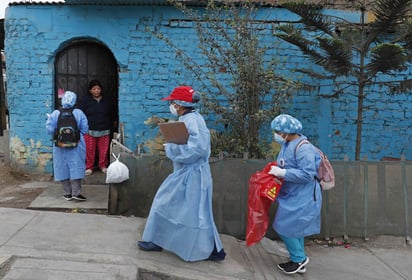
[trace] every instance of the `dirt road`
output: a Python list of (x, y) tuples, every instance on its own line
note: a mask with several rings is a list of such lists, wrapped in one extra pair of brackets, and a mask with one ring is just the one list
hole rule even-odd
[(40, 183), (34, 187), (27, 183), (34, 182), (43, 182), (52, 181), (51, 176), (39, 175), (34, 175), (22, 173), (14, 171), (5, 164), (4, 159), (0, 157), (0, 207), (15, 208), (27, 208), (30, 204), (43, 190)]

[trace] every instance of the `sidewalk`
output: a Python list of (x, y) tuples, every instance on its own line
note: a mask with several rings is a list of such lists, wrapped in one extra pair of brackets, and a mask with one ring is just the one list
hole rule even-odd
[(275, 268), (275, 264), (282, 262), (285, 258), (267, 252), (260, 244), (247, 248), (244, 242), (223, 234), (222, 239), (227, 256), (226, 260), (222, 262), (203, 261), (192, 263), (183, 262), (173, 254), (166, 252), (145, 252), (137, 249), (135, 245), (140, 238), (144, 225), (145, 219), (140, 218), (46, 211), (0, 208), (0, 280), (25, 280), (64, 279), (88, 280), (125, 279), (129, 280), (140, 279), (176, 279), (180, 280), (189, 279), (227, 279), (249, 279), (253, 280), (268, 279), (306, 279), (321, 280), (360, 279), (364, 280), (373, 279), (412, 279), (412, 248), (407, 246), (389, 249), (360, 246), (342, 247), (325, 247), (313, 244), (307, 247), (307, 252), (310, 258), (306, 273), (289, 276), (282, 273)]

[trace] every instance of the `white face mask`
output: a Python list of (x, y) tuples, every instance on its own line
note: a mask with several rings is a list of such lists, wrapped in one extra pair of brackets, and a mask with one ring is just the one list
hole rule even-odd
[(178, 116), (178, 114), (177, 110), (174, 106), (174, 104), (170, 104), (169, 107), (169, 109), (172, 115)]
[(274, 133), (274, 139), (277, 143), (282, 144), (286, 142), (286, 141), (283, 137), (276, 133)]

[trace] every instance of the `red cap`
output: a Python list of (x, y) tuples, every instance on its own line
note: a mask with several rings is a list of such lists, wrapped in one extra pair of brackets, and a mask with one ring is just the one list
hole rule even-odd
[(192, 103), (193, 102), (197, 102), (193, 100), (193, 95), (195, 91), (191, 86), (177, 86), (168, 97), (162, 98), (162, 100), (176, 100), (188, 102)]

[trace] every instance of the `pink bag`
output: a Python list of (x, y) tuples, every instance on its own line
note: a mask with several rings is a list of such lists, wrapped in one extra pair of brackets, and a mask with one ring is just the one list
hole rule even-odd
[[(321, 162), (318, 169), (318, 174), (316, 179), (318, 180), (322, 188), (322, 190), (329, 190), (335, 187), (335, 177), (334, 170), (332, 165), (325, 154), (318, 148), (312, 144), (318, 151), (320, 155), (321, 159)], [(295, 153), (296, 155), (296, 151), (301, 145), (311, 143), (307, 140), (303, 140), (298, 143), (298, 144), (295, 149)]]

